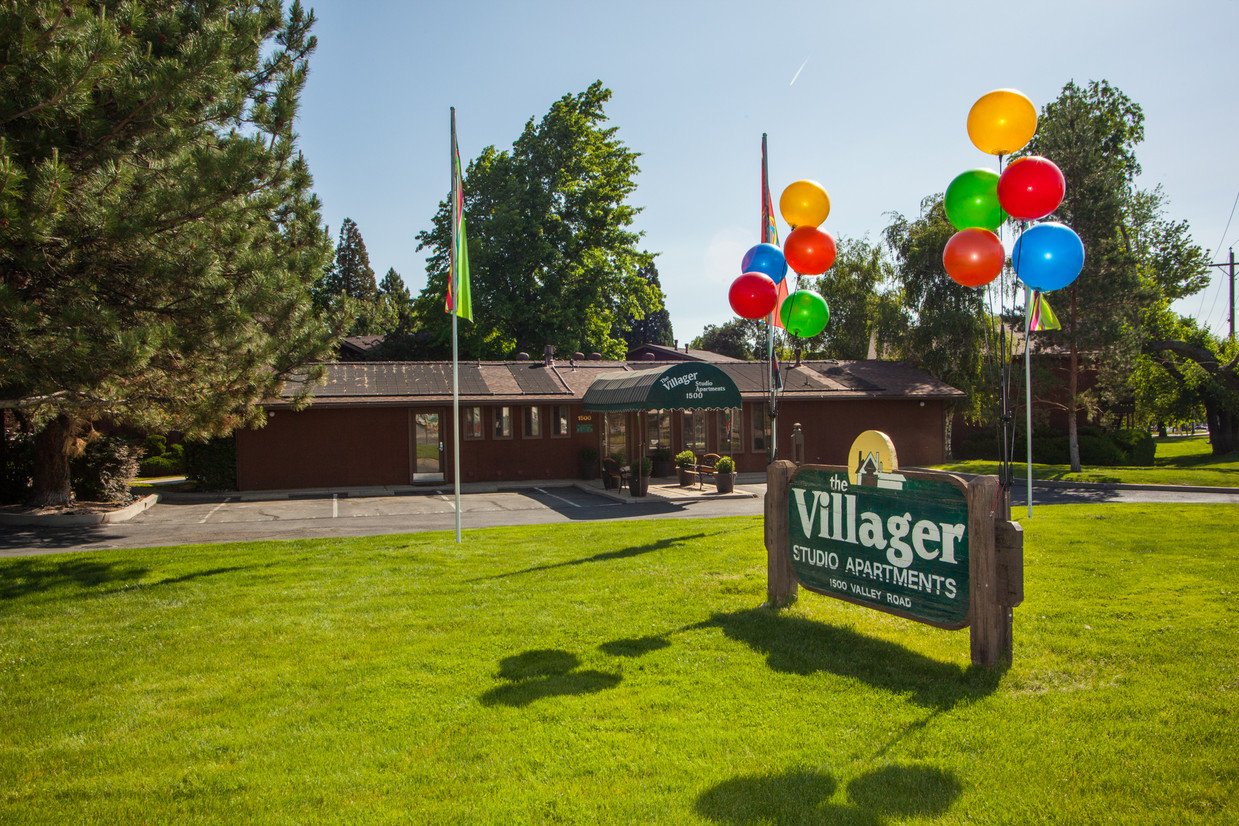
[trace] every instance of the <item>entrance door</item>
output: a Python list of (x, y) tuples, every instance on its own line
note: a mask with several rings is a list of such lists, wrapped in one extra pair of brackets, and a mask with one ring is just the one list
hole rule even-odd
[(413, 469), (413, 481), (444, 481), (444, 467), (443, 460), (444, 452), (440, 424), (440, 414), (436, 412), (415, 412), (413, 416), (414, 444)]

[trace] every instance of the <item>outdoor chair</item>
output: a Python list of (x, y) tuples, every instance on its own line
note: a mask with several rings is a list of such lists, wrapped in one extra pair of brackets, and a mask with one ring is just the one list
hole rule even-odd
[(608, 458), (603, 459), (603, 470), (605, 487), (608, 489), (615, 488), (622, 488), (628, 483), (628, 469), (619, 465), (614, 459)]
[(696, 467), (698, 475), (699, 488), (703, 484), (704, 477), (708, 475), (712, 477), (715, 475), (715, 465), (721, 457), (717, 454), (711, 453), (699, 457)]

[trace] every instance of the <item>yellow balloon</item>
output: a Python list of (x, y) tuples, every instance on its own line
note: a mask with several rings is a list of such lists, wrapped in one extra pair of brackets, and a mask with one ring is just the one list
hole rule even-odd
[(972, 107), (968, 115), (967, 128), (970, 139), (983, 152), (995, 155), (1007, 155), (1022, 149), (1032, 138), (1037, 128), (1037, 112), (1029, 98), (1014, 89), (999, 89), (983, 95)]
[(800, 180), (789, 185), (782, 193), (779, 205), (781, 214), (786, 222), (794, 228), (804, 226), (817, 227), (825, 221), (830, 211), (830, 202), (828, 194), (821, 184), (810, 180)]

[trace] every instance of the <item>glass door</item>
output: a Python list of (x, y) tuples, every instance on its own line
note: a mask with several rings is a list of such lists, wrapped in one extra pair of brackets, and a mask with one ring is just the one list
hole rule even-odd
[(413, 424), (414, 434), (414, 456), (413, 481), (444, 481), (444, 468), (443, 459), (444, 453), (440, 423), (440, 414), (436, 412), (415, 412)]

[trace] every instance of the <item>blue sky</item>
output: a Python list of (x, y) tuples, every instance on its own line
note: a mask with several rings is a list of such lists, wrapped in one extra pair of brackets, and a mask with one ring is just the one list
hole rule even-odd
[[(676, 336), (682, 345), (710, 325), (731, 320), (726, 293), (745, 250), (759, 240), (761, 135), (768, 133), (773, 199), (794, 179), (817, 179), (830, 193), (832, 210), (823, 228), (838, 236), (879, 238), (892, 211), (915, 216), (923, 197), (942, 190), (960, 171), (997, 164), (970, 143), (965, 122), (973, 101), (994, 88), (1018, 88), (1040, 109), (1069, 81), (1108, 80), (1144, 108), (1146, 139), (1138, 149), (1144, 188), (1162, 184), (1173, 219), (1189, 221), (1195, 241), (1223, 262), (1229, 245), (1239, 245), (1239, 214), (1227, 224), (1239, 192), (1239, 109), (1234, 102), (1239, 70), (1233, 39), (1239, 23), (1239, 3), (1082, 0), (1021, 5), (956, 2), (741, 3), (737, 2), (479, 2), (460, 4), (371, 0), (315, 0), (317, 46), (297, 128), (333, 237), (345, 216), (357, 221), (377, 275), (394, 266), (415, 294), (425, 285), (424, 260), (415, 243), (449, 189), (449, 108), (456, 107), (460, 151), (467, 162), (489, 144), (507, 150), (530, 118), (540, 119), (554, 101), (599, 80), (614, 92), (606, 113), (628, 147), (641, 154), (638, 187), (630, 202), (643, 209), (636, 226), (656, 260)], [(1217, 270), (1211, 288), (1177, 307), (1225, 333), (1228, 309), (1225, 273)]]

